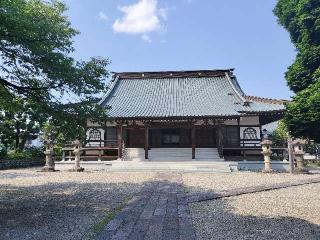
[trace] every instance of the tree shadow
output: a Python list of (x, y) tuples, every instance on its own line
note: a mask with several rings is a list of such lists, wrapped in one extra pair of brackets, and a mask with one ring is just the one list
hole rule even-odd
[[(54, 183), (43, 185), (18, 187), (14, 185), (0, 185), (0, 239), (42, 239), (82, 239), (91, 226), (103, 219), (107, 213), (118, 207), (141, 190), (146, 195), (158, 186), (164, 187), (159, 192), (169, 189), (178, 189), (181, 183), (164, 180), (150, 180), (140, 184), (127, 182), (117, 183), (82, 183), (78, 181), (59, 183)], [(320, 240), (320, 226), (300, 218), (288, 217), (273, 217), (238, 214), (230, 204), (229, 199), (223, 198), (221, 199), (192, 204), (192, 215), (199, 239), (309, 239)], [(213, 194), (215, 192), (197, 188), (197, 192), (203, 194)], [(139, 200), (134, 199), (129, 204), (133, 204)]]
[(257, 239), (262, 240), (279, 239), (297, 239), (320, 240), (320, 226), (300, 218), (286, 216), (284, 217), (273, 217), (266, 214), (259, 216), (254, 215), (261, 215), (256, 213), (252, 216), (245, 211), (239, 215), (226, 199), (218, 199), (216, 200), (211, 200), (207, 202), (195, 203), (192, 204), (192, 208), (194, 224), (197, 229), (198, 239)]

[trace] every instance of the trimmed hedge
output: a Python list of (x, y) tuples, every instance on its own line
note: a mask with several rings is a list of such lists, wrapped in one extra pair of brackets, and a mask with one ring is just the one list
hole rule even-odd
[(4, 169), (23, 168), (39, 166), (43, 166), (45, 164), (45, 160), (40, 158), (36, 159), (36, 158), (32, 159), (0, 159), (0, 169)]

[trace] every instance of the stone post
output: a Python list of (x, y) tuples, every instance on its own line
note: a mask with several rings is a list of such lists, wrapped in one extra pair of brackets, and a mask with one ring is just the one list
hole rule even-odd
[(305, 168), (304, 157), (304, 147), (306, 143), (305, 140), (299, 139), (297, 139), (292, 142), (294, 150), (294, 156), (296, 160), (297, 164), (297, 168), (295, 170), (296, 173), (306, 173), (309, 171)]
[(44, 141), (45, 147), (46, 145), (46, 150), (44, 151), (45, 157), (45, 165), (42, 170), (45, 171), (55, 171), (55, 166), (53, 156), (53, 142), (50, 135), (49, 135), (47, 139)]
[(81, 147), (82, 149), (82, 145), (81, 143), (78, 139), (74, 141), (74, 148), (73, 152), (75, 156), (75, 165), (73, 169), (73, 171), (81, 172), (84, 171), (84, 167), (83, 169), (80, 165), (80, 157), (82, 152)]
[(272, 168), (271, 167), (270, 161), (270, 157), (272, 153), (271, 149), (272, 141), (267, 139), (266, 139), (261, 142), (262, 150), (261, 154), (262, 153), (264, 157), (264, 168), (262, 172), (267, 173), (273, 172)]

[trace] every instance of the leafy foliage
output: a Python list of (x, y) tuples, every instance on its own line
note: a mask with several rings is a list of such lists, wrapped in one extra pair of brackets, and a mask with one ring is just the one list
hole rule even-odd
[(289, 87), (296, 93), (292, 103), (287, 105), (287, 115), (285, 120), (290, 132), (293, 136), (300, 137), (311, 138), (319, 142), (320, 140), (320, 96), (319, 92), (320, 88), (320, 0), (279, 0), (274, 11), (275, 15), (278, 17), (279, 23), (287, 29), (290, 34), (292, 41), (298, 52), (294, 64), (289, 67), (286, 76)]
[(59, 1), (25, 0), (7, 0), (0, 3), (0, 111), (7, 111), (6, 117), (11, 113), (13, 122), (17, 112), (16, 105), (17, 101), (28, 106), (34, 113), (32, 118), (40, 123), (45, 119), (53, 125), (58, 126), (62, 129), (75, 135), (79, 128), (84, 128), (86, 119), (98, 119), (106, 117), (106, 112), (98, 104), (97, 94), (105, 90), (105, 80), (108, 75), (106, 67), (110, 60), (100, 57), (92, 58), (88, 61), (77, 61), (70, 55), (74, 51), (72, 38), (78, 33), (63, 14), (66, 9), (65, 4)]
[(33, 148), (29, 148), (24, 151), (10, 151), (4, 156), (2, 157), (8, 160), (23, 160), (23, 159), (27, 160), (40, 159), (44, 157), (43, 149), (42, 148), (32, 147)]
[(286, 125), (284, 121), (280, 120), (282, 121), (279, 121), (277, 129), (274, 130), (271, 136), (272, 141), (274, 145), (279, 146), (286, 146), (288, 137), (288, 130)]
[(39, 117), (35, 115), (34, 111), (26, 104), (23, 104), (18, 102), (14, 102), (16, 107), (16, 111), (4, 111), (0, 112), (0, 144), (2, 144), (4, 149), (8, 151), (8, 148), (12, 148), (18, 151), (22, 151), (25, 147), (27, 140), (31, 140), (36, 139), (39, 133), (40, 129), (39, 123), (35, 119)]

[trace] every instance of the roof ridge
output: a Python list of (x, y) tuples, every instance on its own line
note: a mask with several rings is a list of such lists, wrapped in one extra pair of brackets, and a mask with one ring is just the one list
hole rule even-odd
[(244, 98), (250, 101), (256, 101), (265, 103), (278, 104), (282, 104), (282, 105), (288, 102), (290, 102), (289, 100), (279, 99), (268, 98), (255, 96), (248, 95), (244, 95)]
[(147, 72), (149, 71), (143, 72), (111, 72), (116, 76), (117, 76), (122, 79), (132, 79), (157, 78), (159, 79), (164, 78), (170, 78), (191, 77), (213, 77), (224, 76), (226, 72), (227, 73), (233, 72), (234, 69), (218, 69), (214, 70), (200, 70), (178, 71), (167, 71)]
[[(243, 103), (243, 106), (248, 106), (248, 104), (249, 102), (244, 98), (242, 90), (239, 85), (237, 81), (235, 84), (234, 79), (232, 79), (228, 73), (225, 73), (225, 75), (228, 81), (232, 88)], [(235, 85), (236, 83), (237, 85), (237, 86)], [(240, 89), (240, 90), (238, 89), (239, 87)]]

